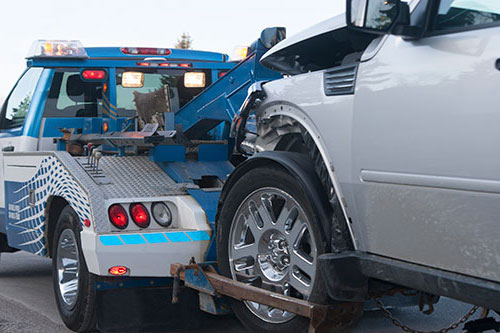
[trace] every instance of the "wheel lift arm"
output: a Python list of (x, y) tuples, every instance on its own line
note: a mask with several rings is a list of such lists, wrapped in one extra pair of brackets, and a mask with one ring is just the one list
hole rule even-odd
[[(211, 264), (195, 264), (191, 265), (171, 264), (171, 274), (175, 277), (174, 284), (173, 303), (177, 302), (177, 296), (176, 291), (179, 287), (179, 281), (183, 280), (186, 286), (199, 291), (199, 292), (219, 299), (223, 295), (239, 300), (244, 300), (251, 301), (273, 307), (299, 315), (310, 319), (310, 327), (309, 332), (320, 332), (327, 331), (333, 322), (337, 321), (342, 314), (338, 311), (339, 307), (330, 307), (325, 305), (321, 305), (295, 298), (272, 292), (233, 280), (218, 274), (215, 269)], [(201, 301), (199, 306), (203, 307)]]

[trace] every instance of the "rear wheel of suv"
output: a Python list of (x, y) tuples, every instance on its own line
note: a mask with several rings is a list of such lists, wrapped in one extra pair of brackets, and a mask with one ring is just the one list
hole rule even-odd
[[(217, 226), (217, 250), (219, 267), (222, 274), (235, 280), (276, 292), (321, 304), (328, 300), (326, 289), (320, 275), (317, 263), (319, 255), (325, 251), (319, 227), (308, 198), (298, 181), (287, 172), (279, 167), (260, 167), (251, 170), (241, 177), (230, 190), (221, 209)], [(253, 302), (232, 300), (233, 310), (242, 323), (251, 330), (273, 332), (305, 332), (310, 325), (307, 319), (286, 311)], [(341, 328), (351, 325), (360, 318), (360, 311), (353, 311), (351, 315), (342, 315), (337, 326)]]
[(95, 301), (96, 297), (95, 284), (95, 276), (89, 273), (82, 253), (79, 227), (80, 223), (77, 214), (70, 206), (66, 206), (62, 211), (57, 223), (52, 250), (53, 256), (52, 269), (53, 285), (55, 293), (56, 301), (61, 318), (67, 327), (72, 330), (78, 332), (84, 332), (93, 331), (96, 326), (96, 320)]

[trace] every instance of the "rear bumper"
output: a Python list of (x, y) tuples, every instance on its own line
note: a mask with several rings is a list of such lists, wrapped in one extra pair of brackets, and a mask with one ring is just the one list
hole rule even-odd
[(369, 296), (368, 283), (369, 279), (375, 279), (436, 295), (449, 297), (495, 310), (500, 310), (500, 283), (476, 278), (424, 266), (360, 252), (351, 252), (339, 254), (325, 254), (320, 256), (319, 261), (320, 269), (325, 278), (329, 295), (334, 299), (342, 301), (363, 301)]
[(130, 277), (170, 277), (170, 264), (175, 263), (188, 263), (194, 257), (197, 263), (203, 261), (211, 239), (211, 230), (174, 230), (176, 231), (161, 232), (97, 234), (86, 232), (81, 232), (82, 247), (89, 272), (99, 276), (110, 276), (108, 269), (114, 266), (124, 266), (128, 268)]

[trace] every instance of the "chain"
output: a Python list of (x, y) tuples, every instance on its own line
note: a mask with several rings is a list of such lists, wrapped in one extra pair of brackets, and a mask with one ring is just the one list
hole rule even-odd
[(451, 324), (446, 328), (436, 331), (425, 331), (415, 330), (403, 324), (396, 318), (393, 315), (383, 304), (377, 297), (375, 300), (376, 304), (383, 312), (385, 316), (391, 320), (394, 325), (402, 329), (403, 331), (411, 333), (446, 333), (457, 328), (464, 323), (478, 310), (479, 306), (474, 306), (463, 316), (456, 322)]

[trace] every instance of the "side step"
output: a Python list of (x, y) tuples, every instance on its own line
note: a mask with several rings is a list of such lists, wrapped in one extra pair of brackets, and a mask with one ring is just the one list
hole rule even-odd
[(428, 267), (379, 256), (355, 251), (339, 254), (324, 254), (319, 257), (319, 263), (322, 274), (326, 277), (327, 286), (330, 297), (340, 301), (362, 301), (368, 299), (368, 282), (369, 278), (380, 280), (435, 295), (448, 297), (494, 310), (500, 311), (500, 283), (489, 281)]

